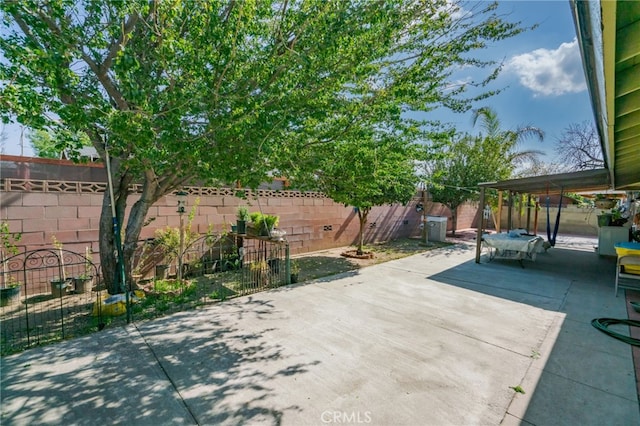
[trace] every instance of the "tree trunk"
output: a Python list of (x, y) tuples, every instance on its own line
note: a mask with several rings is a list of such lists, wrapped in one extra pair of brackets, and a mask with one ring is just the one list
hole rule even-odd
[(364, 239), (364, 228), (367, 222), (367, 218), (369, 211), (368, 207), (364, 209), (358, 208), (359, 225), (359, 235), (357, 251), (357, 255), (361, 255), (365, 253), (363, 251)]
[[(142, 192), (139, 199), (131, 208), (124, 233), (123, 232), (126, 203), (129, 192), (129, 186), (133, 181), (132, 175), (126, 173), (121, 177), (118, 171), (119, 161), (113, 160), (112, 170), (117, 219), (121, 234), (123, 258), (127, 288), (132, 281), (131, 275), (133, 267), (132, 262), (142, 228), (149, 209), (160, 197), (171, 190), (169, 186), (161, 188), (153, 177), (145, 174)], [(100, 241), (101, 267), (105, 283), (109, 293), (114, 294), (118, 292), (121, 287), (120, 278), (118, 273), (117, 254), (113, 229), (110, 195), (108, 190), (104, 195), (100, 223)]]
[[(114, 220), (111, 205), (111, 194), (108, 187), (104, 194), (100, 222), (99, 234), (100, 260), (103, 277), (105, 285), (109, 294), (114, 294), (119, 292), (122, 287), (121, 278), (118, 272), (118, 254), (115, 242), (114, 227)], [(111, 171), (113, 187), (113, 193), (118, 230), (122, 239), (124, 223), (123, 225), (127, 198), (129, 194), (129, 186), (133, 180), (130, 174), (121, 170), (120, 161), (112, 157), (111, 162)], [(123, 254), (122, 259), (125, 269), (131, 258)]]
[(450, 207), (452, 224), (452, 236), (456, 237), (457, 221), (457, 206), (455, 207)]

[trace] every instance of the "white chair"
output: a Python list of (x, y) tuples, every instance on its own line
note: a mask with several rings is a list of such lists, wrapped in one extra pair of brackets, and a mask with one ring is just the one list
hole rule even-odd
[[(615, 290), (615, 294), (617, 298), (619, 287), (640, 290), (640, 282), (638, 286), (624, 285), (619, 283), (620, 279), (627, 279), (636, 280), (640, 281), (640, 255), (624, 255), (618, 257), (617, 262), (616, 269)], [(634, 266), (639, 271), (636, 273), (629, 273), (625, 270), (625, 266)]]

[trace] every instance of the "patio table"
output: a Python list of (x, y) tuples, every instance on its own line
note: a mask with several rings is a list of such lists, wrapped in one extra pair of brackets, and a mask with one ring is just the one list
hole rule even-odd
[(518, 260), (524, 268), (523, 260), (528, 260), (535, 261), (537, 253), (544, 251), (543, 245), (544, 241), (543, 237), (523, 234), (507, 233), (502, 233), (498, 234), (490, 234), (483, 237), (484, 244), (489, 248), (489, 260), (498, 259), (503, 259)]

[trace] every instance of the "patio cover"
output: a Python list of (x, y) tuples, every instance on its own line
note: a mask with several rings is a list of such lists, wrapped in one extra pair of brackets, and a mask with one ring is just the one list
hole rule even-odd
[(482, 189), (489, 188), (527, 194), (559, 194), (562, 190), (565, 192), (583, 192), (596, 191), (600, 192), (612, 189), (612, 185), (610, 181), (610, 175), (608, 169), (596, 169), (590, 170), (550, 175), (537, 176), (524, 178), (507, 180), (496, 182), (487, 182), (478, 184)]
[[(485, 192), (487, 188), (508, 191), (513, 193), (528, 194), (555, 194), (571, 192), (587, 192), (591, 191), (598, 192), (606, 191), (612, 189), (611, 177), (608, 168), (598, 169), (558, 174), (538, 176), (494, 182), (487, 182), (478, 184), (481, 190), (479, 204), (482, 207), (485, 203)], [(477, 227), (476, 248), (476, 263), (480, 263), (481, 248), (483, 231), (482, 226)]]

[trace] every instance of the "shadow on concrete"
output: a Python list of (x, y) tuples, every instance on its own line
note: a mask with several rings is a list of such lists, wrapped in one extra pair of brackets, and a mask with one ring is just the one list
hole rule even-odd
[[(275, 331), (260, 326), (252, 330), (240, 330), (227, 320), (218, 317), (220, 309), (187, 312), (63, 343), (34, 349), (14, 357), (2, 358), (2, 424), (94, 424), (99, 419), (112, 424), (280, 424), (282, 411), (260, 403), (277, 389), (272, 383), (278, 376), (294, 376), (304, 374), (309, 365), (316, 365), (319, 361), (287, 362), (280, 345), (264, 336)], [(251, 315), (258, 319), (263, 315), (273, 315), (271, 304), (247, 297), (226, 303), (224, 312), (235, 311), (238, 317)], [(282, 410), (297, 410), (297, 406), (287, 406)], [(49, 364), (42, 365), (42, 359), (50, 360)], [(278, 366), (272, 370), (268, 366), (274, 363)], [(238, 403), (239, 394), (243, 402)]]

